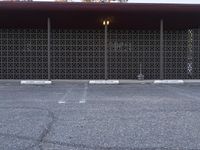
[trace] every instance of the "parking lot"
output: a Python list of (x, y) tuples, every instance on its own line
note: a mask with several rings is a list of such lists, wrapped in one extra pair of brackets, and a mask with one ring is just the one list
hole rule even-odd
[(0, 84), (0, 150), (82, 150), (128, 150), (143, 149), (148, 150), (159, 149), (200, 149), (200, 84), (170, 84), (166, 85), (160, 84), (130, 84), (108, 85), (92, 85), (85, 83), (54, 82), (52, 85), (21, 85), (15, 82), (5, 82)]

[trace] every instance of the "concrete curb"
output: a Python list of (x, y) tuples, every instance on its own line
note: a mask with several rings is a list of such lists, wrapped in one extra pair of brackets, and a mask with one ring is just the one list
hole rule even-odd
[[(69, 83), (89, 83), (90, 80), (50, 80), (52, 81), (46, 80), (35, 80), (40, 82), (43, 81), (47, 81), (47, 84), (55, 84), (53, 83), (57, 84), (56, 83), (62, 84)], [(153, 83), (157, 80), (116, 80), (120, 82), (117, 84), (155, 84)], [(25, 81), (36, 81), (34, 80), (0, 80), (0, 84), (21, 84), (21, 82), (23, 83)], [(188, 80), (183, 80), (184, 83), (183, 84), (185, 83), (200, 84), (200, 79), (196, 79), (192, 80), (190, 79)]]

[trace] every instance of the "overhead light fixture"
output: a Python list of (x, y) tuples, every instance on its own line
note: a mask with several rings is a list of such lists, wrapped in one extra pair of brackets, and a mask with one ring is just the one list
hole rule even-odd
[(104, 26), (108, 26), (110, 23), (110, 21), (108, 20), (103, 20), (103, 24)]

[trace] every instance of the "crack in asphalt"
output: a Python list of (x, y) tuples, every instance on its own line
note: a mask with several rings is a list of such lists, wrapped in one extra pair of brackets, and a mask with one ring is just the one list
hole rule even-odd
[(88, 149), (99, 150), (178, 150), (176, 149), (185, 150), (198, 150), (200, 149), (196, 149), (180, 148), (181, 147), (177, 148), (174, 148), (160, 147), (143, 148), (135, 147), (134, 148), (128, 147), (115, 147), (117, 146), (109, 147), (105, 147), (97, 145), (96, 146), (92, 146), (84, 144), (80, 144), (68, 143), (56, 141), (52, 141), (46, 140), (42, 142), (44, 143), (57, 145), (62, 146), (64, 146), (78, 148)]
[[(47, 140), (46, 138), (49, 133), (51, 132), (52, 128), (56, 121), (56, 117), (54, 113), (51, 111), (45, 108), (35, 107), (0, 107), (0, 109), (28, 109), (26, 110), (33, 109), (37, 110), (46, 111), (47, 113), (47, 117), (51, 119), (47, 124), (45, 128), (42, 131), (42, 132), (38, 138), (31, 137), (14, 134), (0, 133), (0, 136), (9, 137), (25, 140), (28, 140), (33, 142), (33, 144), (29, 145), (30, 146), (24, 148), (24, 150), (28, 150), (35, 147), (39, 147), (40, 150), (43, 150), (43, 144), (51, 144), (61, 146), (71, 147), (78, 148), (100, 150), (176, 150), (172, 148), (159, 147), (149, 148), (140, 148), (122, 147), (105, 147), (97, 145), (91, 146), (93, 145), (80, 144), (72, 143), (68, 143), (64, 142)], [(200, 111), (196, 109), (194, 110), (188, 110), (186, 111), (193, 112), (198, 112)], [(163, 110), (161, 111), (168, 112), (174, 112), (171, 110)], [(150, 110), (146, 110), (144, 111), (157, 112), (154, 110), (155, 111)], [(177, 149), (186, 150), (185, 148), (180, 148), (180, 147)], [(172, 91), (174, 90), (169, 89)], [(177, 110), (178, 111), (180, 112), (180, 110)], [(160, 111), (162, 110), (157, 110)], [(194, 150), (196, 149), (191, 149)], [(176, 113), (176, 109), (175, 111)], [(188, 148), (187, 150), (189, 150)]]
[[(33, 141), (40, 142), (43, 144), (45, 143), (47, 144), (51, 144), (55, 145), (71, 147), (80, 148), (85, 148), (97, 150), (153, 150), (157, 149), (162, 150), (177, 150), (177, 149), (160, 147), (148, 148), (138, 148), (122, 147), (109, 147), (95, 146), (91, 146), (83, 144), (78, 144), (68, 143), (56, 141), (45, 140), (41, 141), (35, 138), (24, 136), (20, 136), (13, 134), (6, 134), (0, 133), (0, 136), (12, 137), (25, 140), (29, 140)], [(28, 147), (24, 148), (24, 150), (28, 150), (37, 146), (39, 146), (39, 144), (35, 144), (33, 145), (32, 145)], [(184, 148), (180, 148), (183, 150), (185, 150)], [(190, 150), (190, 149), (186, 149), (188, 150)], [(196, 149), (191, 149), (193, 150), (194, 150)]]
[(47, 125), (47, 126), (43, 131), (39, 139), (39, 148), (42, 150), (43, 148), (42, 149), (42, 144), (45, 138), (51, 130), (54, 123), (55, 123), (56, 119), (54, 113), (48, 110), (48, 116), (52, 119)]
[(42, 145), (45, 138), (48, 134), (50, 131), (52, 127), (52, 126), (56, 120), (56, 118), (53, 112), (49, 110), (44, 108), (34, 107), (0, 107), (0, 109), (29, 109), (27, 110), (31, 109), (36, 110), (47, 111), (48, 115), (47, 117), (52, 119), (51, 120), (49, 123), (48, 123), (46, 128), (44, 128), (40, 136), (38, 137), (40, 138), (35, 138), (31, 137), (23, 136), (12, 134), (10, 134), (0, 133), (1, 136), (14, 137), (20, 139), (26, 140), (30, 140), (35, 141), (35, 144), (32, 145), (25, 148), (23, 149), (29, 149), (34, 147), (39, 146), (40, 149), (43, 150)]
[[(49, 133), (51, 131), (52, 127), (56, 120), (56, 118), (53, 112), (48, 110), (49, 109), (34, 107), (0, 107), (0, 109), (32, 109), (46, 111), (48, 112), (48, 117), (51, 118), (51, 121), (48, 123), (46, 128), (44, 129), (43, 130), (41, 134), (38, 138), (31, 137), (18, 135), (14, 134), (0, 133), (0, 136), (10, 137), (20, 139), (32, 141), (35, 143), (29, 146), (24, 148), (24, 150), (28, 150), (37, 146), (42, 150), (44, 150), (43, 149), (42, 145), (46, 143), (47, 144), (51, 144), (61, 146), (72, 147), (77, 148), (81, 148), (99, 150), (157, 150), (155, 149), (164, 150), (176, 150), (172, 148), (159, 147), (149, 148), (140, 148), (122, 147), (109, 147), (97, 146), (99, 145), (94, 146), (82, 144), (68, 143), (64, 142), (56, 141), (45, 140), (45, 138)], [(180, 149), (185, 150), (184, 148), (180, 148)], [(188, 148), (187, 150), (189, 150)]]

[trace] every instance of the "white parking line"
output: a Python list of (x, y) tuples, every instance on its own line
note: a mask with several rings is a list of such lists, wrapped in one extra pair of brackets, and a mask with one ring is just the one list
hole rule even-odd
[(191, 99), (199, 100), (199, 97), (195, 95), (191, 92), (188, 90), (183, 89), (173, 86), (166, 85), (168, 88), (169, 86), (168, 91), (169, 91), (173, 92), (181, 96), (188, 97), (190, 99)]
[(64, 95), (65, 96), (62, 96), (60, 100), (57, 102), (60, 104), (65, 104), (66, 103), (66, 99), (69, 94), (70, 93), (72, 89), (70, 89), (67, 91), (66, 92)]
[(84, 87), (84, 92), (82, 98), (79, 102), (81, 104), (82, 104), (86, 103), (86, 99), (88, 87), (88, 86), (87, 82)]
[(65, 101), (58, 101), (59, 104), (65, 104), (67, 102)]
[(86, 101), (84, 100), (79, 101), (80, 104), (86, 103)]

